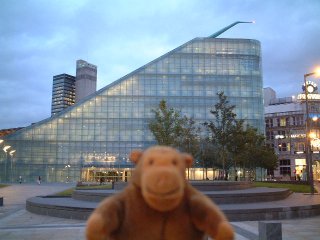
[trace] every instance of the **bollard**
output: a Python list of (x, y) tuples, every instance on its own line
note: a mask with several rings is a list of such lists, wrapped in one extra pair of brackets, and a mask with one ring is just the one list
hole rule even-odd
[(3, 197), (0, 197), (0, 206), (3, 206)]
[(282, 228), (281, 223), (263, 222), (259, 222), (259, 240), (282, 240)]

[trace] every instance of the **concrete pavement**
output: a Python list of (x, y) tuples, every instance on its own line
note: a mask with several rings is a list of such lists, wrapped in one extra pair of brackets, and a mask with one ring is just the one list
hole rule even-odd
[[(62, 183), (60, 184), (54, 183), (52, 184), (15, 184), (5, 188), (0, 188), (0, 196), (4, 196), (4, 206), (0, 208), (0, 239), (3, 240), (40, 240), (44, 239), (55, 240), (65, 239), (66, 240), (77, 239), (84, 240), (85, 220), (65, 219), (33, 214), (26, 211), (25, 206), (26, 199), (30, 197), (52, 194), (74, 186), (74, 184), (68, 184)], [(305, 219), (287, 220), (276, 221), (282, 223), (283, 240), (315, 240), (320, 238), (320, 216)], [(246, 221), (244, 222), (232, 222), (237, 232), (235, 240), (242, 240), (255, 239), (254, 237), (258, 232), (258, 221)]]
[(39, 240), (46, 239), (59, 240), (63, 239), (67, 240), (76, 239), (85, 239), (84, 236), (85, 221), (59, 218), (45, 216), (33, 214), (25, 210), (26, 200), (27, 199), (34, 196), (42, 196), (56, 193), (75, 186), (75, 184), (65, 183), (55, 183), (51, 184), (15, 184), (4, 188), (0, 188), (0, 196), (4, 196), (4, 206), (0, 208), (0, 240)]

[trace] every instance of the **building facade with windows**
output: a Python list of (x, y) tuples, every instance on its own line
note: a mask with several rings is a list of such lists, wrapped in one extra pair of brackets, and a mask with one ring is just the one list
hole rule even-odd
[[(267, 145), (273, 147), (279, 159), (278, 168), (272, 173), (269, 174), (276, 179), (281, 180), (306, 180), (307, 175), (306, 168), (305, 143), (306, 143), (306, 125), (305, 102), (303, 98), (303, 94), (299, 94), (298, 97), (276, 98), (271, 98), (270, 102), (265, 108), (265, 117), (266, 139)], [(320, 100), (310, 99), (309, 102), (309, 112), (312, 119), (310, 126), (310, 132), (312, 155), (314, 179), (320, 179), (320, 169), (319, 163), (320, 157), (319, 152), (320, 148), (320, 124), (318, 118), (320, 115)], [(265, 96), (268, 96), (268, 92), (265, 91)]]
[(75, 77), (71, 75), (65, 74), (61, 74), (53, 76), (52, 98), (51, 110), (51, 114), (52, 116), (60, 112), (66, 108), (74, 104), (75, 102)]
[[(218, 100), (217, 93), (223, 91), (232, 105), (236, 105), (235, 112), (240, 119), (264, 132), (263, 84), (262, 79), (260, 42), (256, 40), (246, 39), (230, 39), (205, 37), (196, 38), (167, 53), (81, 100), (76, 104), (49, 118), (4, 137), (4, 144), (16, 150), (12, 157), (2, 151), (0, 155), (0, 181), (14, 181), (20, 176), (29, 181), (33, 181), (40, 175), (44, 181), (52, 182), (63, 181), (95, 180), (100, 176), (121, 176), (124, 180), (129, 174), (133, 166), (128, 158), (128, 154), (134, 149), (144, 149), (156, 142), (148, 127), (148, 123), (154, 116), (151, 110), (157, 108), (160, 101), (164, 99), (169, 106), (179, 110), (200, 124), (213, 118), (210, 111)], [(189, 174), (191, 179), (199, 179), (200, 175), (195, 171)]]
[(75, 102), (79, 102), (82, 99), (95, 92), (96, 91), (97, 81), (97, 66), (80, 59), (81, 60), (77, 60), (76, 65), (76, 69), (75, 90)]

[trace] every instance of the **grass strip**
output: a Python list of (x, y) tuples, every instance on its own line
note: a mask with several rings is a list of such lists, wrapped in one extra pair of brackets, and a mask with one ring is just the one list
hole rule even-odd
[(292, 192), (303, 193), (310, 193), (310, 186), (305, 184), (301, 184), (283, 183), (274, 182), (276, 183), (264, 182), (255, 182), (252, 184), (256, 187), (261, 187), (278, 188), (286, 188), (292, 191)]
[(76, 190), (83, 190), (100, 189), (110, 189), (112, 188), (112, 184), (105, 184), (103, 185), (96, 185), (84, 186), (80, 186), (68, 189), (65, 190), (54, 194), (53, 196), (64, 197), (71, 197), (75, 189)]
[(112, 184), (110, 183), (111, 184), (107, 183), (109, 184), (97, 185), (81, 186), (77, 186), (76, 189), (83, 190), (98, 189), (110, 189), (112, 188)]
[(73, 192), (74, 192), (75, 188), (69, 188), (71, 189), (67, 189), (63, 191), (53, 194), (52, 196), (63, 197), (71, 197)]

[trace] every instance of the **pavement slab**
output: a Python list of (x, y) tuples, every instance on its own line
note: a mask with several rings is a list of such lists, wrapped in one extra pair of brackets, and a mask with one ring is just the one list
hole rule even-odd
[[(14, 185), (4, 188), (0, 188), (0, 195), (4, 197), (4, 206), (0, 208), (0, 239), (3, 240), (65, 240), (75, 240), (73, 239), (85, 240), (84, 235), (86, 220), (69, 219), (33, 214), (25, 210), (26, 203), (26, 199), (37, 196), (44, 196), (70, 188), (75, 184), (41, 184), (40, 186), (36, 184), (23, 184), (21, 185)], [(320, 216), (309, 218), (288, 220), (272, 221), (282, 223), (282, 240), (316, 240), (320, 239)], [(256, 236), (258, 232), (258, 221), (244, 221), (240, 222), (231, 222), (237, 231), (235, 240), (245, 240), (254, 239), (242, 234), (246, 231), (252, 234), (250, 236)], [(293, 201), (298, 201), (302, 204), (304, 200), (299, 198), (299, 193)]]

